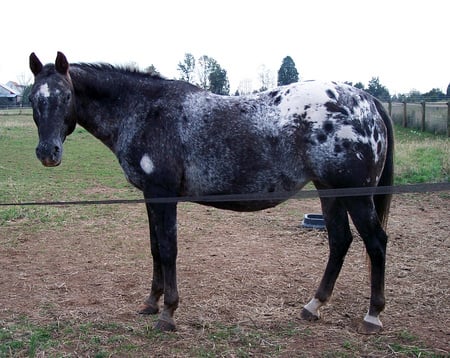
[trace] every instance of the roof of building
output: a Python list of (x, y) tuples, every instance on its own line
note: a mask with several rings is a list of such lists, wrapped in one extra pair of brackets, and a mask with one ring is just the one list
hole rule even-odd
[(0, 97), (3, 97), (12, 98), (16, 97), (21, 94), (19, 93), (15, 90), (5, 85), (1, 84), (0, 85)]

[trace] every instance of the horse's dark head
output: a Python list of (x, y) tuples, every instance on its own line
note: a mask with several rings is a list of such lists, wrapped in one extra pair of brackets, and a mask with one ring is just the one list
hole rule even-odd
[(39, 143), (36, 149), (36, 155), (43, 165), (48, 166), (56, 166), (61, 163), (63, 148), (63, 143), (66, 137), (73, 132), (76, 124), (74, 97), (74, 92), (69, 72), (69, 64), (64, 54), (58, 51), (55, 64), (48, 64), (44, 66), (34, 53), (29, 56), (30, 68), (34, 76), (34, 83), (29, 97), (33, 110), (33, 117), (38, 129), (39, 139)]

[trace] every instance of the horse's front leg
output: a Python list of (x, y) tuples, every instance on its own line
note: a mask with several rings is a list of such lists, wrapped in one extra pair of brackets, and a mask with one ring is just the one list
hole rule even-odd
[(164, 294), (164, 307), (154, 328), (164, 331), (170, 331), (175, 330), (175, 322), (173, 318), (174, 312), (178, 306), (179, 298), (177, 288), (176, 269), (177, 247), (176, 212), (176, 204), (147, 204), (147, 208), (150, 226), (150, 233), (151, 249), (153, 260), (153, 275), (151, 291), (149, 296), (139, 311), (139, 313), (146, 314), (156, 314), (159, 310), (158, 302), (162, 294)]

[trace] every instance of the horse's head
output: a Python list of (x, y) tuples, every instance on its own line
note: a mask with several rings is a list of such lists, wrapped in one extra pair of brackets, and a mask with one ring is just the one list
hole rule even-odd
[(33, 117), (38, 129), (39, 139), (39, 143), (36, 149), (36, 155), (43, 165), (48, 166), (56, 166), (61, 163), (63, 148), (63, 143), (66, 137), (75, 129), (76, 123), (73, 87), (69, 73), (69, 64), (64, 54), (58, 51), (54, 66), (50, 64), (43, 66), (41, 62), (33, 52), (29, 57), (31, 71), (34, 75), (34, 82), (29, 99), (32, 105), (33, 111)]

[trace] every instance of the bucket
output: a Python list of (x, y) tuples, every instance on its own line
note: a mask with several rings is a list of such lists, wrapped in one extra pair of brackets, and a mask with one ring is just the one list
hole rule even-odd
[(322, 214), (316, 214), (310, 213), (304, 215), (304, 218), (302, 222), (302, 226), (306, 228), (319, 229), (325, 229), (325, 224), (324, 219)]

